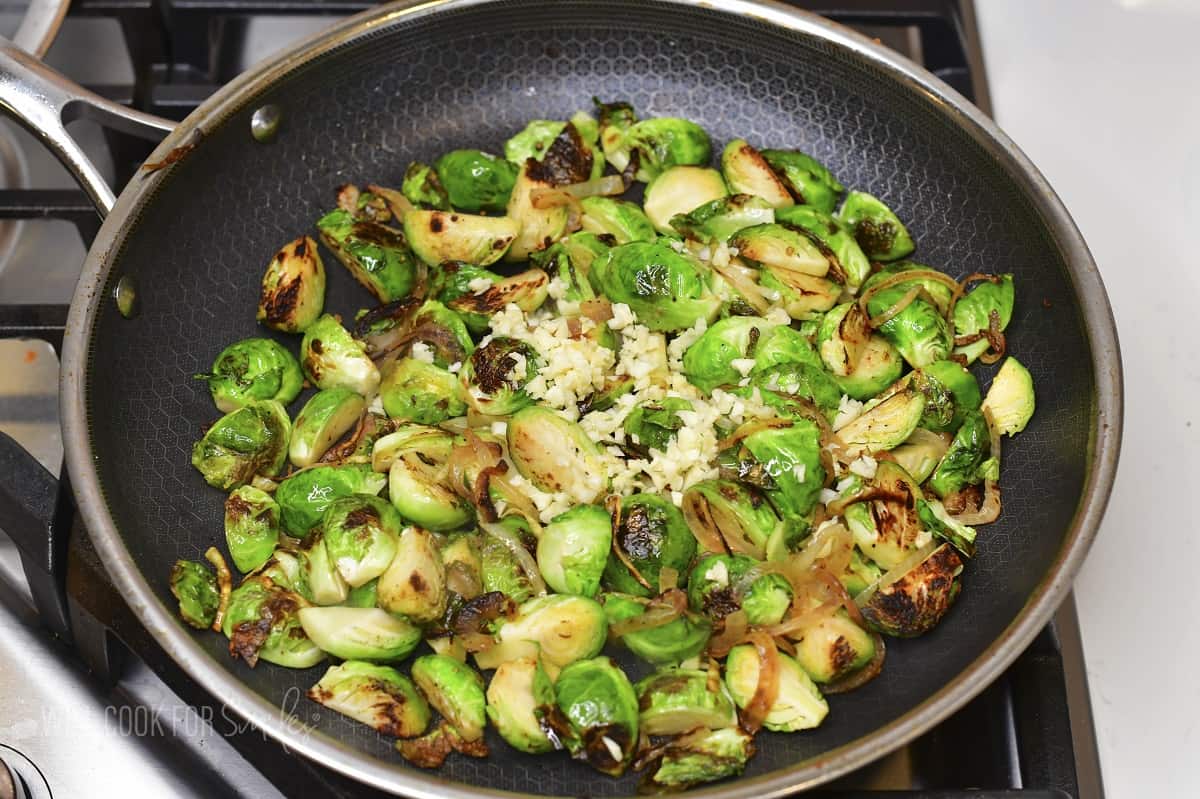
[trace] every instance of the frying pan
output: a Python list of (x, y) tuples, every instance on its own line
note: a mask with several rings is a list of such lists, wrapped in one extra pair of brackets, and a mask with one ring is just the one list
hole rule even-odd
[[(826, 724), (802, 735), (763, 734), (745, 777), (696, 790), (698, 797), (767, 797), (814, 786), (875, 759), (920, 734), (978, 693), (1022, 651), (1064, 597), (1098, 527), (1116, 467), (1121, 419), (1120, 363), (1114, 324), (1099, 275), (1082, 239), (1050, 187), (1010, 140), (953, 90), (916, 66), (848, 30), (779, 4), (738, 0), (500, 0), (444, 0), (386, 5), (346, 21), (228, 84), (168, 134), (149, 160), (170, 165), (142, 171), (116, 200), (62, 130), (61, 119), (87, 115), (132, 131), (162, 131), (170, 124), (107, 105), (11, 50), (4, 56), (0, 92), (78, 176), (107, 217), (87, 259), (67, 324), (60, 398), (68, 465), (79, 508), (115, 584), (147, 628), (189, 676), (238, 713), (297, 752), (373, 786), (421, 799), (473, 797), (498, 793), (610, 796), (633, 793), (635, 776), (613, 781), (566, 757), (520, 755), (496, 740), (486, 761), (455, 756), (437, 773), (412, 770), (375, 732), (299, 699), (321, 673), (232, 662), (222, 636), (188, 630), (176, 617), (166, 581), (173, 560), (195, 557), (220, 538), (223, 494), (207, 487), (189, 463), (190, 446), (216, 415), (203, 384), (191, 379), (234, 339), (264, 334), (253, 318), (258, 286), (267, 258), (332, 206), (334, 187), (347, 182), (398, 184), (407, 163), (459, 147), (496, 147), (531, 118), (565, 118), (595, 97), (630, 100), (642, 116), (682, 115), (702, 123), (718, 144), (741, 135), (757, 145), (800, 148), (826, 163), (845, 185), (876, 193), (905, 220), (919, 245), (916, 258), (954, 273), (1013, 272), (1018, 300), (1009, 332), (1010, 351), (1031, 367), (1038, 391), (1038, 410), (1025, 433), (1003, 444), (1004, 515), (979, 533), (979, 554), (967, 567), (959, 603), (936, 630), (916, 640), (893, 640), (882, 676), (860, 690), (833, 698)], [(328, 307), (345, 315), (370, 302), (336, 264), (330, 268)], [(112, 297), (121, 282), (136, 289), (138, 314), (125, 319)], [(251, 132), (266, 105), (279, 112), (278, 130), (260, 142)]]

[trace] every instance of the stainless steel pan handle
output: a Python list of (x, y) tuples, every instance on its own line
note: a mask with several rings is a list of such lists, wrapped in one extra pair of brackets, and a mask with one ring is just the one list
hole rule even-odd
[(115, 203), (115, 193), (66, 129), (66, 124), (77, 119), (90, 119), (113, 129), (151, 140), (159, 140), (173, 129), (175, 122), (124, 107), (83, 88), (4, 39), (0, 37), (0, 109), (23, 125), (45, 145), (71, 173), (91, 199), (102, 217), (107, 215)]

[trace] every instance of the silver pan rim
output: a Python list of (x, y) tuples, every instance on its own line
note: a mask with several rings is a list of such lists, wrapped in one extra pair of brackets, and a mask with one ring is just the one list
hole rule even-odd
[[(1121, 361), (1114, 319), (1096, 264), (1065, 207), (1036, 167), (990, 119), (944, 82), (914, 63), (855, 32), (817, 16), (771, 0), (665, 0), (688, 8), (701, 7), (757, 19), (835, 44), (873, 65), (934, 103), (1013, 175), (1065, 254), (1090, 343), (1096, 384), (1096, 421), (1089, 440), (1090, 465), (1080, 502), (1061, 551), (1016, 619), (997, 640), (953, 680), (907, 714), (861, 738), (792, 767), (688, 792), (699, 799), (767, 799), (811, 788), (863, 766), (919, 736), (966, 703), (997, 678), (1032, 641), (1065, 598), (1099, 528), (1115, 476), (1121, 440), (1123, 406)], [(474, 799), (497, 795), (526, 796), (457, 782), (368, 755), (287, 716), (213, 661), (159, 600), (126, 547), (103, 499), (88, 428), (86, 394), (88, 357), (92, 332), (115, 256), (144, 199), (164, 177), (165, 170), (134, 181), (124, 189), (89, 251), (71, 307), (65, 333), (60, 394), (67, 464), (78, 506), (92, 539), (112, 579), (139, 620), (188, 675), (243, 718), (288, 747), (329, 768), (375, 788), (420, 799)], [(203, 103), (162, 142), (148, 160), (159, 161), (194, 135), (242, 106), (245, 99), (295, 69), (348, 42), (400, 20), (483, 4), (488, 0), (399, 0), (344, 20), (236, 78)]]

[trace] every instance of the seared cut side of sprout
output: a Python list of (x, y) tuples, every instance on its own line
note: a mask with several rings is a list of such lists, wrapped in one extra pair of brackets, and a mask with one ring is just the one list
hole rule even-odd
[[(304, 669), (335, 659), (308, 697), (397, 740), (397, 755), (419, 768), (438, 768), (448, 756), (487, 757), (489, 722), (509, 748), (532, 754), (563, 752), (617, 778), (633, 767), (645, 792), (672, 791), (741, 774), (753, 754), (757, 731), (792, 732), (817, 728), (845, 694), (875, 679), (886, 664), (886, 638), (920, 636), (948, 618), (976, 557), (988, 558), (988, 524), (1001, 520), (1001, 443), (1029, 426), (1035, 410), (1033, 378), (1018, 356), (1014, 277), (917, 264), (905, 196), (893, 208), (788, 142), (712, 141), (703, 126), (680, 117), (640, 118), (628, 102), (594, 100), (593, 112), (532, 121), (506, 139), (413, 159), (398, 184), (338, 188), (337, 207), (271, 257), (262, 281), (256, 318), (273, 336), (233, 341), (200, 379), (222, 417), (198, 419), (191, 463), (224, 496), (225, 552), (243, 578), (239, 585), (216, 545), (198, 562), (178, 560), (168, 582), (186, 625), (223, 632), (246, 667)], [(326, 278), (359, 292), (347, 307), (326, 306)], [(620, 650), (643, 662), (636, 684), (607, 654)], [(318, 239), (361, 287), (326, 273)], [(975, 362), (1000, 366), (984, 394)]]

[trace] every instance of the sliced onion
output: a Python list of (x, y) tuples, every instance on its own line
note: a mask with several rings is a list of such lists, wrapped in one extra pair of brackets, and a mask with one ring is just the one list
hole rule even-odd
[(726, 280), (735, 291), (757, 312), (761, 314), (765, 313), (771, 308), (772, 303), (756, 280), (757, 271), (731, 258), (729, 263), (722, 267), (714, 263), (710, 265), (712, 270)]
[(706, 649), (710, 656), (718, 658), (723, 657), (735, 646), (744, 640), (749, 626), (747, 616), (744, 610), (739, 609), (724, 617), (722, 631), (710, 639)]
[(868, 318), (867, 325), (873, 329), (878, 329), (904, 310), (919, 296), (922, 291), (922, 287), (918, 285), (908, 290), (899, 300), (878, 316)]
[(219, 602), (212, 626), (213, 631), (221, 632), (223, 624), (224, 617), (228, 607), (232, 586), (232, 575), (222, 554), (216, 547), (209, 547), (204, 554), (206, 559), (215, 569), (219, 592)]
[(687, 598), (685, 593), (678, 589), (673, 589), (652, 600), (641, 615), (613, 623), (610, 627), (610, 635), (620, 637), (629, 633), (657, 628), (668, 624), (681, 617), (687, 606)]
[(711, 506), (703, 495), (698, 492), (686, 493), (681, 508), (684, 519), (700, 546), (702, 551), (718, 554), (729, 554), (725, 543), (710, 514)]
[(665, 593), (678, 587), (679, 571), (671, 566), (664, 566), (660, 569), (659, 580), (659, 589), (660, 593)]
[(989, 325), (985, 335), (989, 343), (989, 349), (980, 355), (980, 361), (985, 364), (993, 364), (1003, 357), (1006, 351), (1006, 339), (1000, 328), (999, 312), (993, 308), (989, 313)]
[(935, 543), (931, 541), (911, 553), (890, 570), (885, 573), (875, 582), (853, 598), (854, 603), (860, 610), (871, 602), (878, 591), (891, 585), (899, 580), (928, 557), (936, 548)]
[[(893, 286), (913, 280), (920, 280), (927, 279), (944, 284), (953, 291), (959, 290), (959, 282), (944, 274), (932, 269), (914, 269), (896, 273), (886, 278), (868, 289), (858, 300), (863, 313), (869, 315), (867, 311), (867, 303), (878, 293)], [(939, 303), (933, 301), (934, 306), (944, 312)]]
[(755, 692), (741, 714), (741, 726), (749, 734), (756, 733), (778, 698), (779, 690), (779, 654), (774, 642), (767, 633), (755, 630), (749, 633), (747, 637), (749, 642), (754, 645), (759, 658), (759, 674)]
[(367, 190), (383, 198), (389, 209), (397, 220), (403, 220), (406, 214), (416, 209), (415, 207), (400, 191), (372, 184), (368, 184)]
[(768, 429), (786, 428), (793, 424), (792, 419), (775, 417), (758, 420), (752, 423), (744, 424), (731, 434), (717, 442), (718, 451), (723, 451), (733, 446), (753, 434)]
[(545, 595), (548, 591), (534, 558), (515, 535), (502, 525), (495, 523), (480, 521), (478, 525), (488, 533), (504, 543), (517, 560), (519, 565), (531, 582), (535, 595)]
[(536, 209), (545, 210), (566, 206), (576, 210), (582, 215), (582, 208), (579, 202), (579, 198), (565, 190), (565, 187), (540, 187), (532, 190), (530, 194), (531, 205)]
[(846, 693), (858, 688), (874, 679), (881, 672), (886, 656), (886, 646), (883, 637), (877, 633), (871, 633), (875, 647), (875, 654), (871, 661), (855, 671), (839, 679), (821, 686), (822, 694), (829, 695)]

